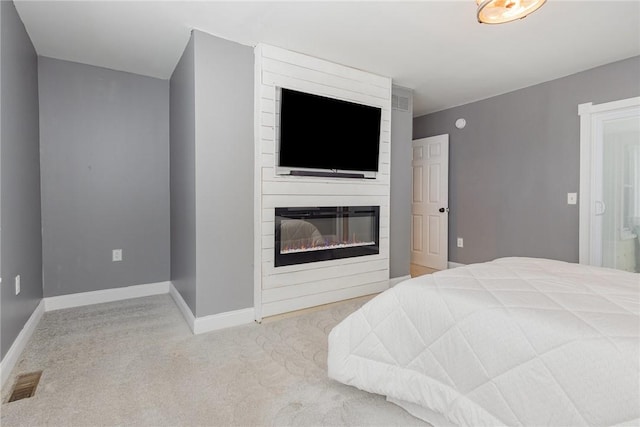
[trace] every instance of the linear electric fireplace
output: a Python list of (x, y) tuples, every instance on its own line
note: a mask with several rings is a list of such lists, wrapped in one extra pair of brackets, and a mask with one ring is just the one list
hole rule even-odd
[(379, 206), (350, 206), (348, 207), (301, 207), (275, 208), (275, 267), (297, 264), (369, 255), (379, 254)]

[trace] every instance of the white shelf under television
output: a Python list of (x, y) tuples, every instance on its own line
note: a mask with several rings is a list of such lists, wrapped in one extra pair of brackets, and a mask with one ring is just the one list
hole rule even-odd
[(276, 166), (275, 173), (280, 176), (285, 176), (305, 178), (310, 177), (337, 179), (376, 179), (377, 172), (363, 171), (335, 170), (302, 168), (283, 167)]

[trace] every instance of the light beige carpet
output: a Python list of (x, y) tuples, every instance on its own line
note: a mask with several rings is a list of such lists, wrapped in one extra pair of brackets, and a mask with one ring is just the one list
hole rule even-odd
[[(366, 301), (360, 299), (334, 305), (322, 310), (269, 322), (245, 326), (193, 336), (168, 294), (117, 302), (50, 312), (45, 314), (2, 392), (1, 423), (2, 427), (46, 425), (69, 426), (124, 425), (309, 426), (402, 426), (425, 425), (385, 399), (330, 380), (326, 374), (327, 336), (332, 327)], [(44, 370), (35, 397), (5, 404), (16, 374)]]

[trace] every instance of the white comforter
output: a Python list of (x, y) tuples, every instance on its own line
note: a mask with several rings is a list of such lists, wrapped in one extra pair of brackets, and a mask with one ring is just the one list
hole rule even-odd
[(441, 414), (457, 425), (526, 425), (531, 426), (640, 425), (640, 345), (639, 337), (640, 275), (618, 271), (542, 259), (504, 258), (487, 263), (466, 266), (406, 281), (376, 297), (335, 327), (329, 335), (328, 371), (331, 378), (367, 391), (416, 404)]

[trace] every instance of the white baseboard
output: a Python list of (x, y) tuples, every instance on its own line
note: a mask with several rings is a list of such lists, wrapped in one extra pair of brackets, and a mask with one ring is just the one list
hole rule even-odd
[(226, 328), (253, 323), (255, 318), (254, 309), (252, 308), (248, 308), (200, 317), (196, 317), (193, 329), (193, 334), (199, 334)]
[(173, 284), (171, 282), (169, 289), (169, 293), (173, 299), (188, 325), (192, 332), (194, 331), (195, 317), (191, 310)]
[(169, 293), (170, 282), (159, 282), (155, 283), (129, 286), (125, 287), (78, 293), (44, 298), (45, 306), (45, 311), (50, 311), (89, 305), (116, 301), (141, 297)]
[(464, 266), (467, 264), (465, 264), (454, 262), (449, 261), (448, 264), (448, 269), (450, 269)]
[(409, 279), (412, 277), (409, 275), (398, 277), (389, 279), (389, 288), (393, 287), (399, 283)]
[(3, 387), (5, 383), (20, 357), (26, 345), (36, 328), (45, 311), (45, 303), (42, 299), (27, 321), (9, 349), (0, 363), (0, 387)]
[(255, 319), (254, 308), (249, 308), (200, 317), (195, 317), (191, 310), (173, 284), (169, 286), (169, 292), (182, 314), (185, 320), (194, 334), (199, 334), (226, 328), (252, 323)]

